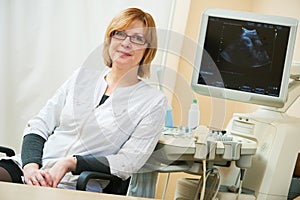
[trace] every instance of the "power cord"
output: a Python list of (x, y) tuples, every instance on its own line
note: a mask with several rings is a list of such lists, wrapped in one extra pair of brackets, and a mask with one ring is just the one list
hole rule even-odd
[(204, 200), (206, 185), (206, 177), (207, 179), (206, 172), (206, 160), (202, 160), (202, 164), (203, 170), (202, 176), (199, 180), (198, 185), (194, 198), (194, 200), (198, 200), (198, 196), (201, 184), (202, 181), (202, 187), (200, 195), (200, 200)]
[(245, 174), (246, 170), (246, 169), (241, 168), (240, 171), (240, 183), (238, 191), (236, 198), (236, 200), (238, 200), (240, 195), (242, 191), (242, 186)]
[(200, 200), (204, 200), (205, 193), (206, 183), (206, 160), (202, 160), (203, 166), (203, 181), (201, 193), (200, 198)]

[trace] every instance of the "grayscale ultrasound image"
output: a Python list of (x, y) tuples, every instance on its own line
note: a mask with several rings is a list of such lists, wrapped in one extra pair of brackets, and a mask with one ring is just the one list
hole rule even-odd
[(245, 29), (247, 28), (242, 28), (242, 34), (232, 43), (227, 46), (220, 54), (226, 61), (231, 63), (237, 65), (245, 67), (259, 67), (264, 66), (271, 63), (270, 58), (270, 57), (267, 52), (263, 47), (263, 44), (257, 33), (256, 29), (251, 30)]

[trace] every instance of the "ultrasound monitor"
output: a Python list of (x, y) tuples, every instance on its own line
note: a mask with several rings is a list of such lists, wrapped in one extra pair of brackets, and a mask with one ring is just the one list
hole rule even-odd
[(194, 91), (203, 95), (255, 104), (274, 107), (282, 107), (287, 97), (289, 78), (297, 27), (297, 20), (291, 18), (265, 15), (252, 13), (217, 9), (208, 9), (203, 13), (201, 27), (198, 40), (198, 46), (195, 59), (191, 85)]

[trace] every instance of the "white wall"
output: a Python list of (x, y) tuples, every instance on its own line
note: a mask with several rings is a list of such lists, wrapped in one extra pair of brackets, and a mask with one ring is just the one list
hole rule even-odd
[[(0, 114), (0, 145), (3, 144), (6, 132), (5, 128), (7, 121), (6, 123), (6, 118), (7, 108), (6, 110), (7, 99), (5, 98), (7, 90), (7, 78), (5, 74), (4, 73), (0, 73), (0, 87), (1, 85), (0, 90), (1, 95), (0, 100), (0, 110), (2, 114)], [(5, 39), (9, 36), (7, 36), (7, 32), (4, 31), (0, 31), (0, 71), (2, 71), (7, 65), (7, 60), (5, 59), (7, 56), (7, 50), (5, 47), (7, 46), (7, 42), (9, 42)], [(5, 24), (5, 23), (7, 19), (8, 13), (6, 8), (8, 4), (8, 1), (0, 1), (0, 24), (4, 24), (1, 26), (1, 30), (6, 29), (7, 29), (8, 25), (9, 24)]]

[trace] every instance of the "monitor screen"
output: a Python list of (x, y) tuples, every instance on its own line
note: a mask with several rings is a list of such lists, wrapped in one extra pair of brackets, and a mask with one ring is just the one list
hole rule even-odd
[(293, 50), (297, 26), (297, 20), (289, 18), (257, 14), (253, 13), (214, 9), (210, 9), (203, 12), (201, 28), (199, 35), (197, 52), (194, 67), (192, 82), (192, 88), (197, 92), (204, 95), (256, 104), (275, 107), (282, 107), (286, 99), (288, 88), (289, 76)]

